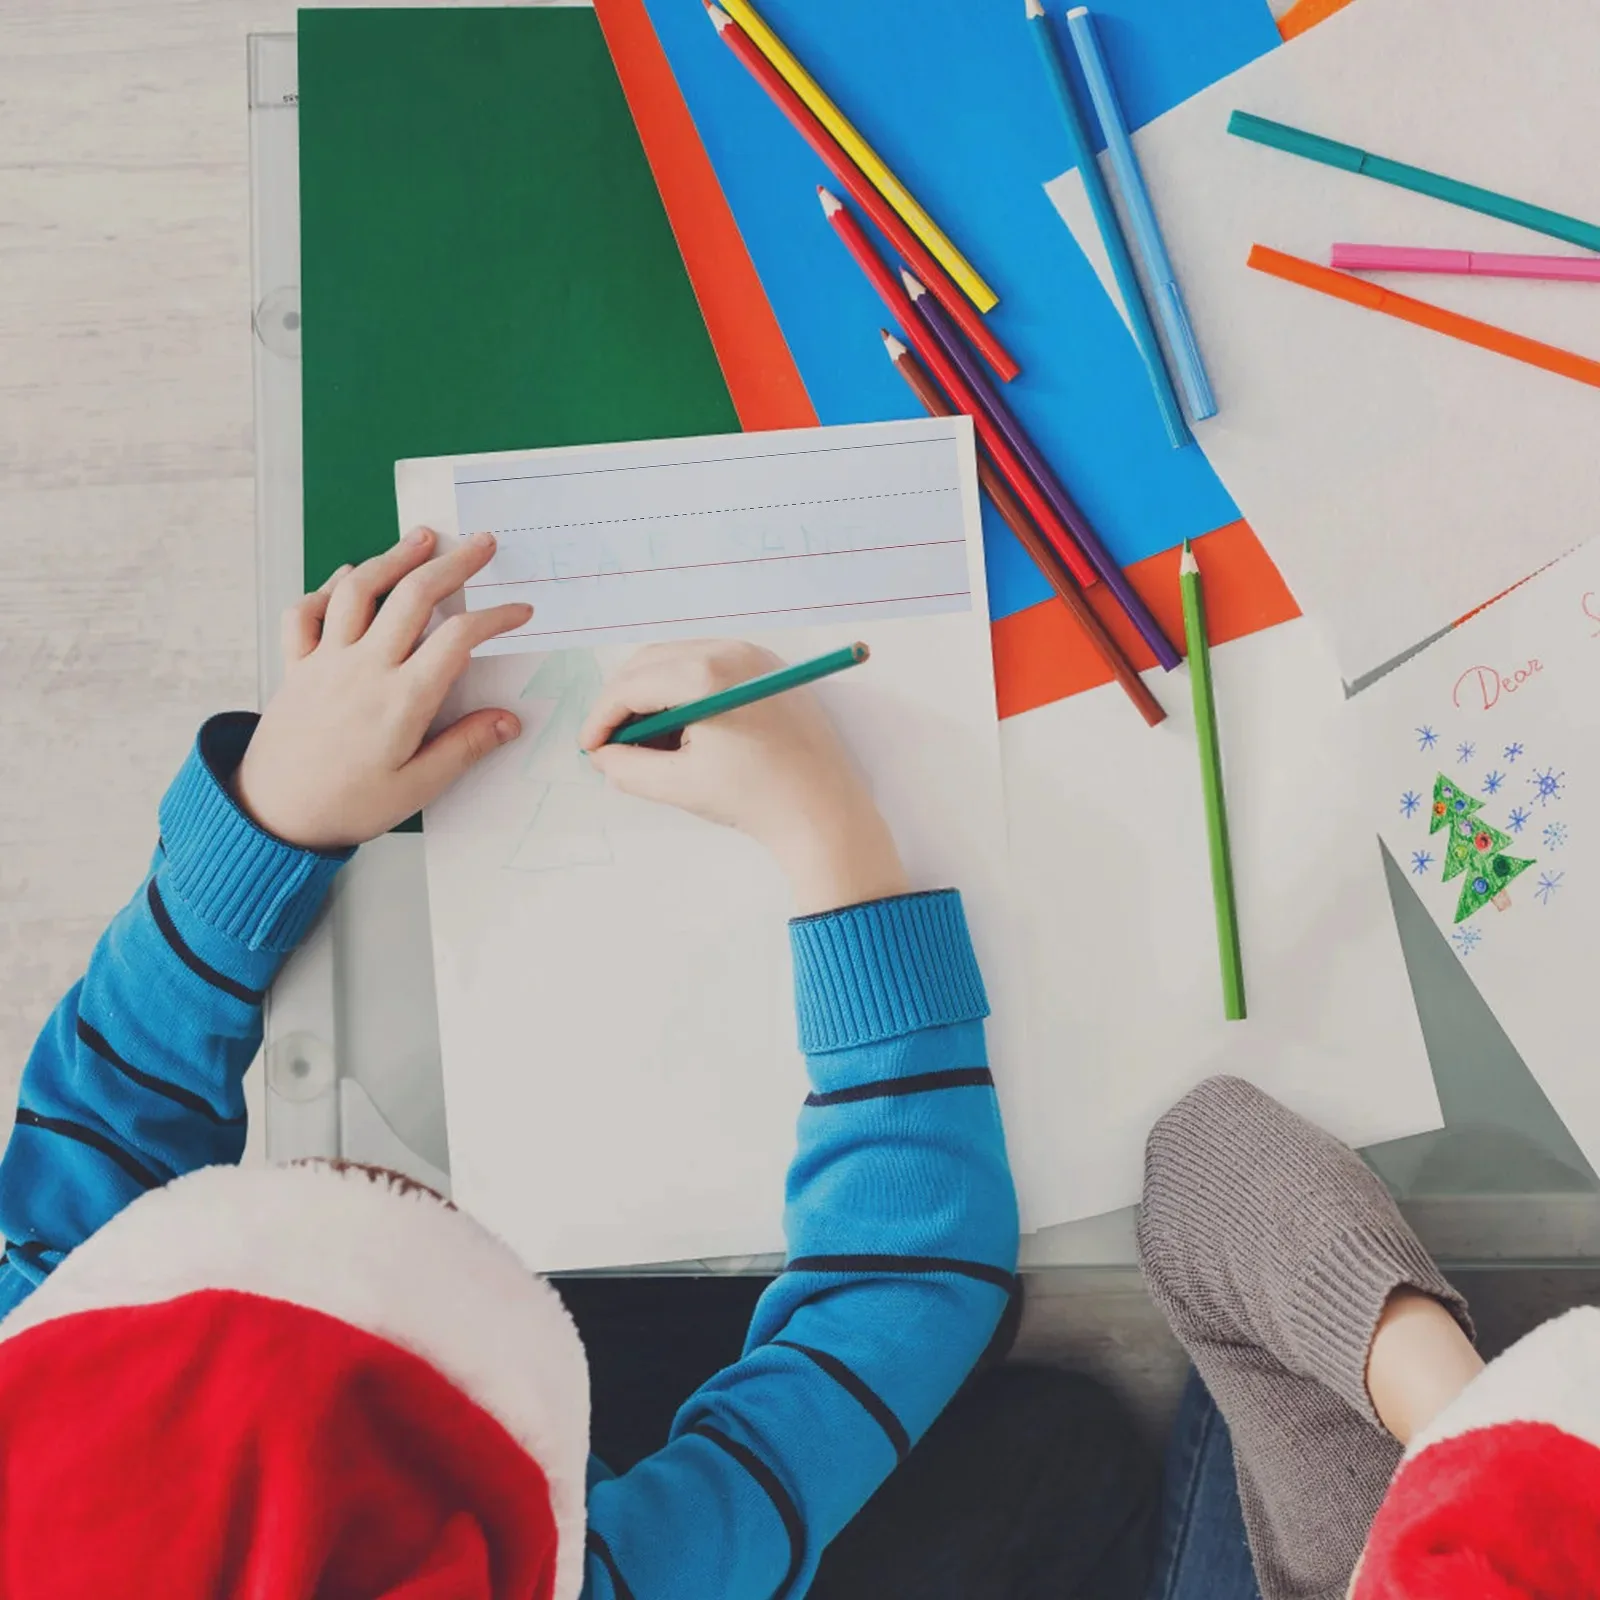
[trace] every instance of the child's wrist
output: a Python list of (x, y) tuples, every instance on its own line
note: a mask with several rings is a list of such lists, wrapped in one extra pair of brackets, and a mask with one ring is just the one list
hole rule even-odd
[(847, 817), (832, 819), (826, 824), (802, 827), (789, 837), (774, 844), (773, 853), (789, 881), (797, 915), (808, 916), (909, 892), (910, 884), (888, 826), (877, 810), (869, 805)]
[(1367, 1388), (1375, 1410), (1384, 1427), (1402, 1444), (1407, 1444), (1459, 1395), (1483, 1368), (1483, 1361), (1449, 1310), (1433, 1297), (1404, 1286), (1392, 1293), (1380, 1318), (1368, 1353)]

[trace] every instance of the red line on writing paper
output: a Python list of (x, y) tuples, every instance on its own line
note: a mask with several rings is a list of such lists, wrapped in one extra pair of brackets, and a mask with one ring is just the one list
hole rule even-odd
[(720, 466), (749, 461), (772, 459), (802, 459), (818, 455), (939, 446), (949, 442), (945, 435), (931, 438), (820, 445), (808, 440), (787, 451), (782, 450), (672, 461), (633, 462), (614, 467), (574, 468), (564, 472), (528, 472), (499, 477), (457, 477), (456, 487), (513, 482), (548, 482), (561, 478), (691, 467), (702, 465)]
[(924, 541), (832, 551), (811, 551), (798, 553), (656, 567), (539, 578), (469, 582), (464, 587), (469, 590), (483, 588), (588, 581), (606, 578), (648, 575), (689, 570), (698, 570), (750, 564), (897, 551), (909, 549), (924, 549), (965, 544), (964, 538), (935, 541)]
[(734, 620), (746, 617), (777, 615), (807, 611), (827, 611), (849, 607), (908, 603), (946, 598), (970, 597), (970, 589), (934, 594), (883, 597), (865, 600), (817, 603), (812, 605), (762, 609), (744, 612), (661, 619), (647, 619), (611, 624), (543, 630), (521, 630), (495, 636), (501, 639), (550, 637), (594, 631), (609, 631), (719, 620)]

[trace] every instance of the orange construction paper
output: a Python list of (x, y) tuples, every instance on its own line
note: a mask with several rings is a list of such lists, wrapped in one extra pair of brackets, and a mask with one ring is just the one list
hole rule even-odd
[(1294, 39), (1350, 4), (1352, 0), (1297, 0), (1278, 21), (1279, 32), (1285, 41)]
[(595, 8), (742, 427), (749, 432), (817, 425), (818, 418), (644, 6), (643, 0), (595, 0)]
[[(1060, 601), (1054, 598), (991, 624), (999, 716), (1008, 717), (1112, 682), (1111, 673)], [(1301, 612), (1283, 579), (1250, 527), (1241, 519), (1192, 542), (1203, 570), (1210, 641), (1215, 646), (1296, 618)], [(1127, 568), (1129, 578), (1169, 637), (1181, 640), (1184, 630), (1178, 580), (1179, 549), (1170, 549)], [(1155, 667), (1155, 657), (1102, 584), (1087, 592), (1088, 600), (1138, 671)], [(1163, 680), (1153, 685), (1160, 696)]]

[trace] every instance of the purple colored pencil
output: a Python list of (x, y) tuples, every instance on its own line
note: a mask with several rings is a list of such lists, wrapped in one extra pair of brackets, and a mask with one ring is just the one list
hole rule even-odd
[(1175, 670), (1182, 658), (1086, 518), (1056, 478), (1048, 463), (988, 380), (978, 361), (965, 344), (952, 321), (919, 280), (904, 270), (901, 275), (916, 312), (948, 358), (958, 367), (989, 417), (1027, 469), (1047, 502), (1075, 539), (1086, 559), (1109, 589), (1165, 670)]

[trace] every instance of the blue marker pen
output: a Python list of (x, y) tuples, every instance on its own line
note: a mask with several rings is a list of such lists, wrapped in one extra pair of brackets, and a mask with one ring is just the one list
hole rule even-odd
[(1150, 282), (1155, 308), (1167, 338), (1189, 409), (1196, 421), (1215, 415), (1217, 409), (1170, 260), (1153, 209), (1088, 9), (1080, 5), (1067, 13), (1068, 28), (1099, 121), (1134, 235), (1134, 240)]

